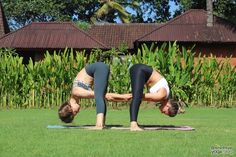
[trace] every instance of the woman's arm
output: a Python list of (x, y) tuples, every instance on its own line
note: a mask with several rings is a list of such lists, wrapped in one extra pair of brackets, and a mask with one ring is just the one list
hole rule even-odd
[(106, 93), (105, 98), (109, 101), (128, 101), (132, 98), (132, 94), (124, 94), (110, 93)]
[(167, 94), (166, 89), (162, 88), (157, 91), (159, 92), (153, 93), (144, 93), (142, 99), (142, 100), (147, 101), (159, 102), (165, 99)]
[[(73, 88), (72, 91), (72, 95), (77, 98), (94, 98), (95, 96), (94, 90), (93, 92), (91, 89), (91, 91), (84, 89), (80, 87), (75, 87), (77, 88)], [(132, 98), (132, 94), (124, 94), (110, 93), (106, 93), (105, 95), (105, 99), (109, 101), (128, 101)]]
[(87, 90), (80, 87), (75, 87), (77, 88), (73, 88), (72, 91), (72, 95), (78, 98), (94, 98), (94, 91), (90, 90)]

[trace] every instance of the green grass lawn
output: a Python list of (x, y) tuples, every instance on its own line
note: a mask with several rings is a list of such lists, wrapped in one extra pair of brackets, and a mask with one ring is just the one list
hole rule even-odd
[[(0, 110), (0, 157), (79, 157), (111, 157), (115, 156), (120, 157), (146, 157), (166, 156), (173, 157), (194, 156), (198, 157), (217, 156), (236, 156), (236, 109), (223, 109), (201, 108), (189, 108), (186, 113), (173, 118), (168, 117), (160, 114), (159, 110), (153, 109), (140, 109), (139, 116), (139, 124), (166, 125), (188, 125), (194, 127), (196, 131), (174, 131), (172, 130), (133, 132), (126, 130), (105, 130), (99, 131), (75, 129), (46, 129), (47, 125), (57, 125), (62, 124), (58, 119), (56, 110), (33, 109), (17, 110)], [(108, 110), (107, 120), (107, 124), (120, 125), (129, 126), (129, 115), (128, 110)], [(78, 125), (95, 124), (95, 110), (82, 110), (76, 118), (73, 124)], [(223, 149), (230, 149), (230, 153), (211, 154), (212, 148), (216, 148), (220, 151)]]

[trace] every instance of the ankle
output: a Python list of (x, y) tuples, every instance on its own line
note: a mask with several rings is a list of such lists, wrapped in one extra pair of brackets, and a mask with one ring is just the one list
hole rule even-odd
[(97, 113), (96, 123), (96, 127), (100, 127), (103, 128), (105, 124), (105, 118), (103, 113), (99, 113), (98, 115)]
[(139, 127), (137, 121), (131, 121), (130, 126), (133, 127)]
[(143, 131), (143, 129), (139, 127), (138, 123), (136, 121), (132, 121), (130, 125), (130, 131)]

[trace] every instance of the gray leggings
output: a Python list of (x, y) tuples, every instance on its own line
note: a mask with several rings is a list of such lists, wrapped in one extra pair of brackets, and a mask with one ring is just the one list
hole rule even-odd
[(109, 66), (105, 64), (102, 62), (95, 62), (97, 63), (90, 64), (85, 67), (86, 73), (90, 76), (94, 78), (94, 87), (95, 99), (97, 115), (99, 113), (104, 113), (105, 116), (106, 114), (106, 103), (104, 97), (106, 93), (107, 90), (108, 80), (109, 75), (110, 71)]

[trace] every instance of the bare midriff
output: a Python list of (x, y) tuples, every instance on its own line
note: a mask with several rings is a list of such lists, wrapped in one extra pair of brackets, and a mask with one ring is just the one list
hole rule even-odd
[(154, 85), (160, 80), (164, 77), (160, 74), (160, 73), (155, 70), (154, 69), (149, 79), (146, 84), (148, 87), (152, 87)]
[(77, 74), (76, 79), (89, 85), (92, 86), (93, 82), (93, 77), (89, 76), (86, 72), (85, 68), (84, 68)]

